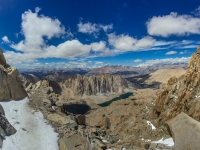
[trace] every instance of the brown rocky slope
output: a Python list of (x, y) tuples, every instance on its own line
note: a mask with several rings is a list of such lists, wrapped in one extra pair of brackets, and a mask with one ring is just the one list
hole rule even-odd
[(154, 111), (158, 118), (158, 123), (160, 123), (161, 124), (170, 119), (173, 118), (182, 112), (186, 113), (187, 114), (198, 121), (200, 121), (200, 66), (200, 47), (198, 47), (197, 52), (191, 56), (191, 59), (188, 65), (188, 69), (184, 75), (178, 78), (174, 77), (169, 79), (168, 84), (168, 86), (161, 91), (156, 100)]

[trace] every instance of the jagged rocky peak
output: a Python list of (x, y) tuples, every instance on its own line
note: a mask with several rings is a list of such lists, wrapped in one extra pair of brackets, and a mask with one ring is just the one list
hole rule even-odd
[(0, 65), (4, 67), (5, 69), (9, 67), (10, 67), (6, 62), (5, 57), (4, 57), (2, 49), (0, 47)]
[(156, 117), (158, 117), (158, 123), (162, 124), (163, 123), (168, 120), (175, 117), (182, 112), (186, 113), (187, 114), (191, 117), (198, 121), (200, 121), (200, 47), (198, 47), (196, 53), (192, 54), (186, 73), (182, 76), (178, 78), (174, 77), (170, 78), (168, 82), (168, 86), (161, 91), (160, 92), (157, 97), (154, 109), (154, 114), (155, 112)]
[(63, 83), (67, 88), (71, 88), (74, 91), (75, 95), (95, 95), (99, 93), (121, 93), (127, 88), (132, 88), (132, 84), (128, 81), (126, 79), (122, 79), (120, 76), (116, 76), (108, 74), (102, 74), (98, 75), (86, 76), (77, 75), (77, 77), (68, 79)]
[(27, 95), (26, 91), (25, 91), (23, 86), (18, 76), (19, 74), (17, 69), (13, 67), (11, 67), (7, 64), (4, 56), (3, 53), (2, 49), (0, 49), (0, 100), (7, 100), (14, 99), (12, 100), (22, 99), (26, 97)]
[(19, 74), (19, 77), (22, 82), (24, 87), (26, 87), (31, 84), (34, 84), (40, 80), (38, 77), (32, 74), (28, 74), (23, 73)]
[(70, 78), (76, 77), (76, 74), (69, 73), (71, 74), (63, 73), (55, 73), (51, 74), (47, 76), (44, 77), (44, 79), (45, 79), (57, 82), (61, 82), (66, 80)]

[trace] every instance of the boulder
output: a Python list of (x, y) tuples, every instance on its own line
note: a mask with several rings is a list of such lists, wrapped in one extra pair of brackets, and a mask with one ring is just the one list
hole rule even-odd
[(58, 141), (59, 143), (60, 150), (90, 150), (90, 145), (86, 138), (83, 137), (78, 135), (73, 135), (71, 136), (66, 138), (62, 138)]
[(168, 81), (168, 85), (172, 85), (176, 83), (177, 82), (177, 78), (175, 77), (171, 77)]
[(4, 129), (2, 130), (4, 130), (6, 135), (8, 136), (16, 133), (16, 129), (10, 124), (4, 115), (1, 115), (0, 118), (0, 127)]
[(81, 125), (85, 125), (85, 115), (77, 115), (76, 118), (78, 124)]
[(95, 137), (94, 141), (101, 149), (106, 150), (107, 146), (100, 140), (96, 138)]
[(166, 122), (169, 127), (170, 130), (173, 137), (173, 139), (175, 142), (175, 149), (178, 150), (198, 150), (200, 147), (200, 122), (197, 121), (190, 117), (184, 113), (182, 112), (174, 118)]
[(52, 104), (50, 100), (46, 99), (44, 99), (43, 102), (43, 106), (48, 108), (52, 106)]
[(47, 117), (47, 119), (51, 121), (56, 122), (62, 125), (66, 125), (72, 128), (73, 128), (78, 125), (77, 124), (74, 120), (73, 120), (69, 117), (71, 116), (66, 116), (65, 114), (61, 113), (51, 113), (53, 114), (49, 114)]

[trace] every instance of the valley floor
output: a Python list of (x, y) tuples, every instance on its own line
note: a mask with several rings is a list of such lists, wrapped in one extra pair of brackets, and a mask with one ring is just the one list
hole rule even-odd
[(59, 149), (57, 141), (58, 141), (58, 134), (54, 132), (54, 130), (51, 125), (50, 126), (44, 118), (42, 113), (34, 110), (29, 107), (28, 104), (29, 99), (25, 97), (25, 99), (18, 101), (14, 101), (0, 102), (0, 103), (3, 107), (5, 111), (5, 115), (8, 120), (14, 127), (17, 131), (15, 134), (8, 137), (3, 141), (3, 146), (1, 150), (46, 150), (44, 149), (53, 150), (57, 150)]

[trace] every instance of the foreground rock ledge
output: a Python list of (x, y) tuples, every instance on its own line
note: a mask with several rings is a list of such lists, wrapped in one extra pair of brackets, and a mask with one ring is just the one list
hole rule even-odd
[(200, 122), (197, 121), (190, 117), (184, 113), (182, 112), (174, 118), (166, 122), (168, 125), (172, 134), (173, 138), (173, 139), (175, 142), (175, 150), (199, 150), (200, 146)]

